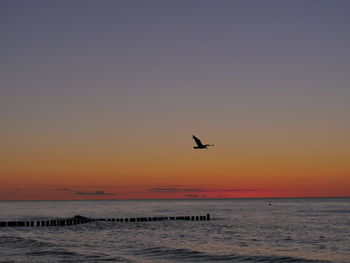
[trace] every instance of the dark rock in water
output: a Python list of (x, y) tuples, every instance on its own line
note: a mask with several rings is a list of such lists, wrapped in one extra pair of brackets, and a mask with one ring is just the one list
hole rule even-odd
[(73, 220), (90, 220), (90, 218), (79, 215), (75, 215), (73, 218)]

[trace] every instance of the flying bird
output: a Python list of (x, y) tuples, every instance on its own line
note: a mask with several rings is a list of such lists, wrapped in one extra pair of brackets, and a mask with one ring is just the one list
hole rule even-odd
[(207, 146), (215, 146), (212, 144), (204, 144), (204, 146), (199, 138), (197, 138), (194, 134), (192, 137), (195, 141), (197, 145), (197, 146), (192, 147), (195, 149), (207, 149)]

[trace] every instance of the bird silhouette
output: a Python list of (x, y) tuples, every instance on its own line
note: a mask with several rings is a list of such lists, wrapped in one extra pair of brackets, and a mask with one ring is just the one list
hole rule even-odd
[(212, 144), (202, 144), (201, 140), (194, 135), (192, 137), (195, 141), (197, 145), (197, 146), (192, 147), (195, 149), (207, 149), (208, 146), (215, 146)]

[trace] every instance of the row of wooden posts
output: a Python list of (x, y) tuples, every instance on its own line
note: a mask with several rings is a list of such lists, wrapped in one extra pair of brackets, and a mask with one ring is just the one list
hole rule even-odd
[(100, 221), (123, 222), (143, 222), (154, 221), (177, 220), (200, 221), (210, 220), (210, 214), (199, 216), (180, 216), (164, 217), (166, 216), (158, 217), (147, 217), (125, 218), (102, 218), (94, 219), (77, 215), (71, 218), (50, 220), (23, 221), (16, 221), (0, 222), (0, 227), (29, 227), (52, 226), (68, 226), (87, 223), (95, 221)]

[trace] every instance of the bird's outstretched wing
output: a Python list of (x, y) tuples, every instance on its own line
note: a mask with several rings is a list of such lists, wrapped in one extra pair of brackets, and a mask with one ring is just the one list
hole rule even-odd
[(203, 147), (203, 145), (199, 138), (197, 138), (197, 137), (193, 135), (192, 137), (195, 141), (198, 147)]

